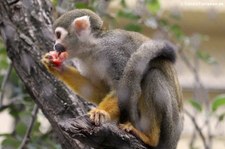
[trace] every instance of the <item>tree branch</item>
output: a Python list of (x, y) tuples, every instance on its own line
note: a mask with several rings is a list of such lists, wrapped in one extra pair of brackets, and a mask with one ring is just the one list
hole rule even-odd
[(77, 149), (82, 148), (75, 142), (71, 143), (71, 141), (64, 136), (62, 130), (59, 128), (58, 123), (60, 119), (64, 119), (75, 117), (85, 113), (87, 108), (85, 106), (84, 102), (81, 100), (64, 85), (49, 74), (40, 62), (40, 59), (43, 54), (52, 49), (53, 44), (53, 40), (51, 10), (51, 2), (48, 0), (31, 0), (27, 1), (19, 1), (12, 4), (8, 4), (7, 1), (0, 1), (0, 30), (2, 38), (6, 46), (7, 53), (12, 62), (13, 66), (33, 99), (45, 115), (51, 124), (53, 129), (57, 135), (63, 149)]
[(11, 99), (9, 103), (4, 105), (1, 105), (0, 108), (0, 112), (8, 108), (14, 104), (18, 99), (19, 101), (18, 97), (14, 97), (16, 98)]
[(18, 149), (24, 149), (26, 145), (30, 139), (30, 136), (34, 123), (35, 122), (38, 111), (38, 107), (35, 103), (32, 113), (32, 117), (29, 125), (25, 135), (21, 144)]
[(86, 115), (87, 116), (83, 116), (76, 118), (69, 119), (65, 121), (61, 121), (59, 125), (64, 131), (69, 138), (76, 139), (88, 145), (92, 146), (96, 148), (104, 148), (111, 149), (109, 148), (120, 149), (147, 149), (147, 146), (142, 142), (134, 136), (118, 128), (116, 124), (109, 123), (105, 123), (99, 126), (94, 125), (90, 120), (88, 116)]
[(184, 109), (184, 111), (186, 114), (191, 120), (194, 125), (195, 128), (199, 134), (199, 135), (203, 142), (203, 144), (205, 148), (206, 149), (208, 149), (209, 148), (206, 142), (206, 139), (204, 135), (203, 134), (202, 130), (197, 123), (197, 122), (194, 116), (191, 115), (188, 111)]

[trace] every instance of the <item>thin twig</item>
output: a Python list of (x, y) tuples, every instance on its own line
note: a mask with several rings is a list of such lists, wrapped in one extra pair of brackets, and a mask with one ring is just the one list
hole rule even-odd
[(12, 63), (10, 63), (6, 74), (4, 77), (1, 87), (1, 91), (0, 89), (1, 93), (0, 100), (0, 108), (2, 106), (3, 102), (3, 101), (5, 90), (6, 85), (8, 81), (10, 75), (12, 71), (12, 67), (13, 69)]
[(32, 112), (32, 119), (31, 120), (28, 128), (21, 144), (18, 149), (24, 149), (30, 138), (30, 136), (34, 123), (35, 122), (38, 111), (38, 109), (39, 109), (37, 105), (35, 103), (35, 105)]
[(187, 57), (184, 53), (184, 50), (183, 49), (178, 51), (180, 52), (178, 53), (181, 57), (181, 58), (188, 68), (194, 73), (196, 72), (196, 68), (190, 63), (190, 59), (189, 61)]
[(194, 144), (196, 140), (197, 134), (198, 133), (194, 130), (193, 129), (193, 133), (189, 143), (189, 147), (190, 149), (194, 148)]
[(198, 125), (194, 116), (190, 114), (187, 110), (184, 109), (184, 111), (189, 118), (190, 118), (196, 129), (199, 134), (199, 135), (203, 142), (205, 149), (208, 149), (209, 148), (206, 142), (206, 139), (202, 132), (202, 130), (199, 125)]
[(17, 103), (17, 102), (22, 100), (25, 96), (23, 95), (18, 95), (18, 96), (11, 98), (9, 103), (5, 104), (6, 105), (1, 105), (0, 108), (0, 112), (4, 110), (12, 105)]
[(11, 102), (8, 104), (0, 106), (0, 112), (10, 107), (13, 103), (14, 102)]

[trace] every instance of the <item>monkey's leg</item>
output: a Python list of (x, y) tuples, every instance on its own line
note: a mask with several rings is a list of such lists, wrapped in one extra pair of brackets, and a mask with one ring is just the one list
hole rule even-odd
[(124, 124), (120, 124), (119, 127), (124, 130), (128, 132), (133, 134), (139, 138), (146, 144), (152, 147), (156, 147), (157, 146), (159, 142), (160, 132), (160, 126), (155, 123), (156, 124), (153, 124), (151, 129), (149, 133), (147, 134), (144, 133), (136, 128), (129, 122), (128, 122)]
[(98, 103), (100, 102), (100, 99), (104, 98), (107, 93), (105, 89), (99, 85), (99, 86), (92, 84), (90, 80), (89, 80), (83, 76), (73, 67), (63, 65), (59, 68), (58, 68), (52, 64), (51, 59), (48, 58), (48, 54), (42, 58), (42, 62), (48, 70), (48, 71), (54, 75), (60, 80), (70, 87), (73, 91), (83, 98), (93, 102)]
[(119, 117), (119, 110), (118, 103), (118, 99), (114, 92), (110, 92), (102, 101), (97, 108), (94, 109), (89, 112), (90, 117), (95, 124), (98, 125), (103, 122), (114, 120), (112, 121), (118, 121)]

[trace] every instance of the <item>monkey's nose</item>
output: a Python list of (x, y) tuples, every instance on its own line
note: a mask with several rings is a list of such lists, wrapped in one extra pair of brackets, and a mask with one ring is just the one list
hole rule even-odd
[(63, 52), (67, 51), (66, 50), (65, 47), (61, 44), (58, 43), (54, 45), (54, 50), (55, 50), (60, 53)]

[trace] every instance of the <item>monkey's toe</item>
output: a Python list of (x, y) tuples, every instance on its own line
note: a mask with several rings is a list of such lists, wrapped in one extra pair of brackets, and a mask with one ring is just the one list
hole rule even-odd
[(95, 124), (95, 125), (99, 125), (110, 120), (110, 115), (104, 110), (99, 109), (95, 108), (96, 109), (91, 110), (88, 114), (92, 122), (93, 121)]
[(134, 130), (134, 126), (129, 122), (128, 122), (124, 124), (119, 124), (119, 128), (125, 131), (130, 133)]

